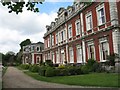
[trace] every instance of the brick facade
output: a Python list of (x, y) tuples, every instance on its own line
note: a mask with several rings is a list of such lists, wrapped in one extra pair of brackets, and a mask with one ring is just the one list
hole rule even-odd
[(120, 2), (94, 2), (88, 5), (84, 4), (86, 3), (74, 2), (72, 6), (68, 6), (67, 9), (63, 8), (63, 7), (58, 10), (58, 18), (55, 19), (55, 22), (51, 22), (51, 25), (49, 26), (47, 25), (46, 27), (47, 31), (44, 35), (44, 48), (43, 55), (44, 61), (49, 59), (53, 61), (54, 64), (64, 64), (65, 61), (67, 61), (67, 63), (86, 63), (88, 59), (92, 58), (98, 61), (99, 62), (105, 62), (106, 60), (107, 55), (109, 55), (115, 53), (119, 54), (120, 52), (120, 26), (120, 15), (119, 10)]

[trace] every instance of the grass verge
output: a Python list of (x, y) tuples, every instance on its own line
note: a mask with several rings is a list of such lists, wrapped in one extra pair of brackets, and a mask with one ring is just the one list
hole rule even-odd
[(56, 83), (71, 85), (86, 86), (92, 86), (107, 87), (120, 87), (120, 84), (119, 86), (118, 82), (120, 79), (120, 78), (117, 77), (120, 77), (120, 73), (119, 75), (115, 73), (93, 73), (84, 75), (68, 76), (62, 76), (50, 77), (46, 77), (38, 75), (38, 73), (33, 73), (29, 71), (24, 71), (24, 73), (32, 77), (37, 80), (49, 82)]

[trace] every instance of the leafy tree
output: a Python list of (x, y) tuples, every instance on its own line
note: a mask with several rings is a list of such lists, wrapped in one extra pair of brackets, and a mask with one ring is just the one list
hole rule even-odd
[[(43, 0), (30, 0), (27, 2), (24, 1), (26, 0), (1, 0), (1, 2), (3, 6), (7, 6), (8, 10), (9, 8), (9, 13), (13, 12), (17, 13), (16, 14), (24, 12), (23, 11), (23, 7), (25, 7), (26, 5), (27, 9), (27, 10), (35, 12), (39, 12), (39, 9), (36, 7), (34, 6), (37, 4), (41, 4), (45, 1)], [(30, 1), (35, 1), (33, 2)]]
[(16, 63), (22, 64), (22, 56), (23, 46), (25, 46), (31, 44), (31, 43), (30, 39), (27, 39), (23, 41), (19, 44), (21, 48), (19, 52), (16, 54)]
[(15, 59), (15, 53), (11, 51), (7, 52), (4, 56), (4, 54), (2, 54), (2, 64), (4, 65), (8, 65), (8, 63), (12, 65), (14, 63)]
[(27, 39), (23, 41), (20, 43), (21, 51), (24, 45), (25, 46), (31, 44), (31, 43), (30, 39)]

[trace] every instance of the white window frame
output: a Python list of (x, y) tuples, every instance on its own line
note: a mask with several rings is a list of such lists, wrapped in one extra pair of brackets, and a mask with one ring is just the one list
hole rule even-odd
[[(85, 17), (86, 17), (86, 27), (87, 31), (92, 30), (93, 26), (92, 17), (92, 11), (91, 11), (87, 12), (87, 13)], [(88, 18), (89, 18), (89, 19), (88, 20)]]
[(103, 55), (102, 57), (103, 53), (103, 50), (100, 49), (102, 49), (101, 45), (102, 47), (102, 43), (106, 43), (107, 45), (107, 47), (106, 47), (108, 51), (108, 55), (110, 55), (109, 43), (108, 42), (107, 37), (102, 37), (104, 38), (100, 38), (99, 41), (99, 48), (100, 58), (100, 62), (106, 62), (106, 60), (103, 60)]
[[(105, 24), (106, 20), (106, 16), (105, 11), (104, 3), (100, 4), (96, 9), (97, 14), (97, 18), (98, 26), (100, 26), (104, 24)], [(104, 15), (102, 16), (100, 16), (99, 12), (103, 7), (104, 12), (103, 10)], [(104, 17), (104, 22), (102, 22), (102, 17)]]
[(61, 34), (61, 41), (65, 40), (64, 39), (64, 31), (62, 29)]
[[(36, 50), (38, 52), (40, 52), (40, 46), (36, 46)], [(38, 47), (39, 49), (38, 51), (37, 49)]]
[(50, 47), (50, 38), (48, 38), (48, 47)]
[(33, 52), (35, 50), (35, 46), (33, 45), (31, 45), (31, 51)]
[(53, 51), (52, 53), (52, 61), (54, 65), (55, 63), (55, 55)]
[(64, 31), (64, 40), (66, 40), (66, 30), (64, 29), (63, 33)]
[(51, 58), (50, 57), (50, 53), (48, 53), (48, 57), (49, 61)]
[[(88, 43), (88, 49), (87, 47), (88, 51), (88, 59), (94, 59), (95, 60), (96, 59), (95, 54), (95, 48), (94, 43), (95, 42), (91, 41), (89, 42)], [(90, 47), (91, 46), (93, 46), (94, 52), (94, 58), (91, 58)]]
[[(69, 39), (72, 38), (72, 24), (68, 25), (68, 35)], [(71, 29), (70, 30), (70, 28), (71, 28)]]
[(75, 5), (75, 11), (77, 11), (79, 7), (79, 2), (76, 2)]
[[(76, 20), (75, 25), (76, 29), (75, 27), (76, 31), (76, 36), (79, 35), (80, 35), (80, 20)], [(79, 22), (79, 26), (78, 24)], [(78, 26), (77, 27), (77, 25), (78, 25)], [(79, 27), (79, 28), (78, 29), (78, 27)]]
[(77, 45), (76, 47), (77, 51), (76, 49), (77, 53), (77, 63), (83, 63), (82, 56), (82, 47), (79, 45)]
[(59, 54), (57, 50), (56, 53), (56, 63), (59, 64), (60, 62), (59, 58)]
[(52, 35), (52, 47), (54, 44), (54, 35)]
[(56, 44), (58, 44), (58, 33), (56, 33)]
[(59, 31), (58, 36), (59, 40), (58, 38), (59, 44), (61, 41), (61, 32)]
[(71, 47), (70, 46), (69, 51), (70, 63), (74, 63), (74, 54), (73, 47)]
[(70, 16), (72, 12), (72, 11), (71, 7), (69, 10), (68, 8), (68, 16)]

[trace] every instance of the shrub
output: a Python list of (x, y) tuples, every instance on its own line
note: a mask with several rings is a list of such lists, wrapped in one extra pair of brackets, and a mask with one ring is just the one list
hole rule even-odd
[(56, 68), (55, 69), (55, 76), (60, 76), (60, 69)]
[(101, 63), (95, 62), (93, 65), (93, 71), (96, 72), (104, 72), (105, 71), (104, 68), (103, 68)]
[(47, 77), (51, 77), (56, 75), (55, 70), (55, 68), (51, 67), (47, 67), (46, 71), (45, 72), (45, 76)]
[(76, 74), (78, 75), (82, 74), (81, 67), (83, 66), (79, 66), (77, 67), (76, 68)]
[(81, 70), (82, 74), (88, 74), (89, 72), (88, 66), (85, 65), (81, 67)]
[(60, 71), (59, 76), (65, 76), (69, 75), (69, 72), (67, 68), (65, 69), (59, 69)]
[(115, 62), (116, 54), (110, 54), (112, 55), (108, 55), (107, 58), (108, 61), (105, 63), (108, 65), (115, 66)]
[(58, 69), (65, 69), (65, 65), (61, 64), (62, 65), (58, 66)]
[(20, 66), (21, 68), (26, 70), (29, 69), (30, 65), (28, 64), (21, 64)]
[(97, 62), (93, 59), (89, 59), (86, 65), (87, 65), (89, 71), (92, 72), (94, 71), (94, 67), (92, 66)]
[(87, 65), (90, 66), (94, 66), (92, 65), (96, 62), (95, 61), (94, 59), (88, 59)]
[(39, 70), (39, 66), (37, 65), (31, 65), (29, 70), (32, 72), (38, 72)]
[(76, 75), (77, 73), (77, 67), (73, 66), (69, 66), (67, 67), (69, 75)]
[(53, 66), (53, 62), (50, 60), (46, 60), (45, 65), (53, 67), (51, 66)]
[(39, 72), (38, 70), (39, 75), (44, 76), (45, 76), (45, 72), (47, 68), (48, 67), (43, 65), (39, 67)]

